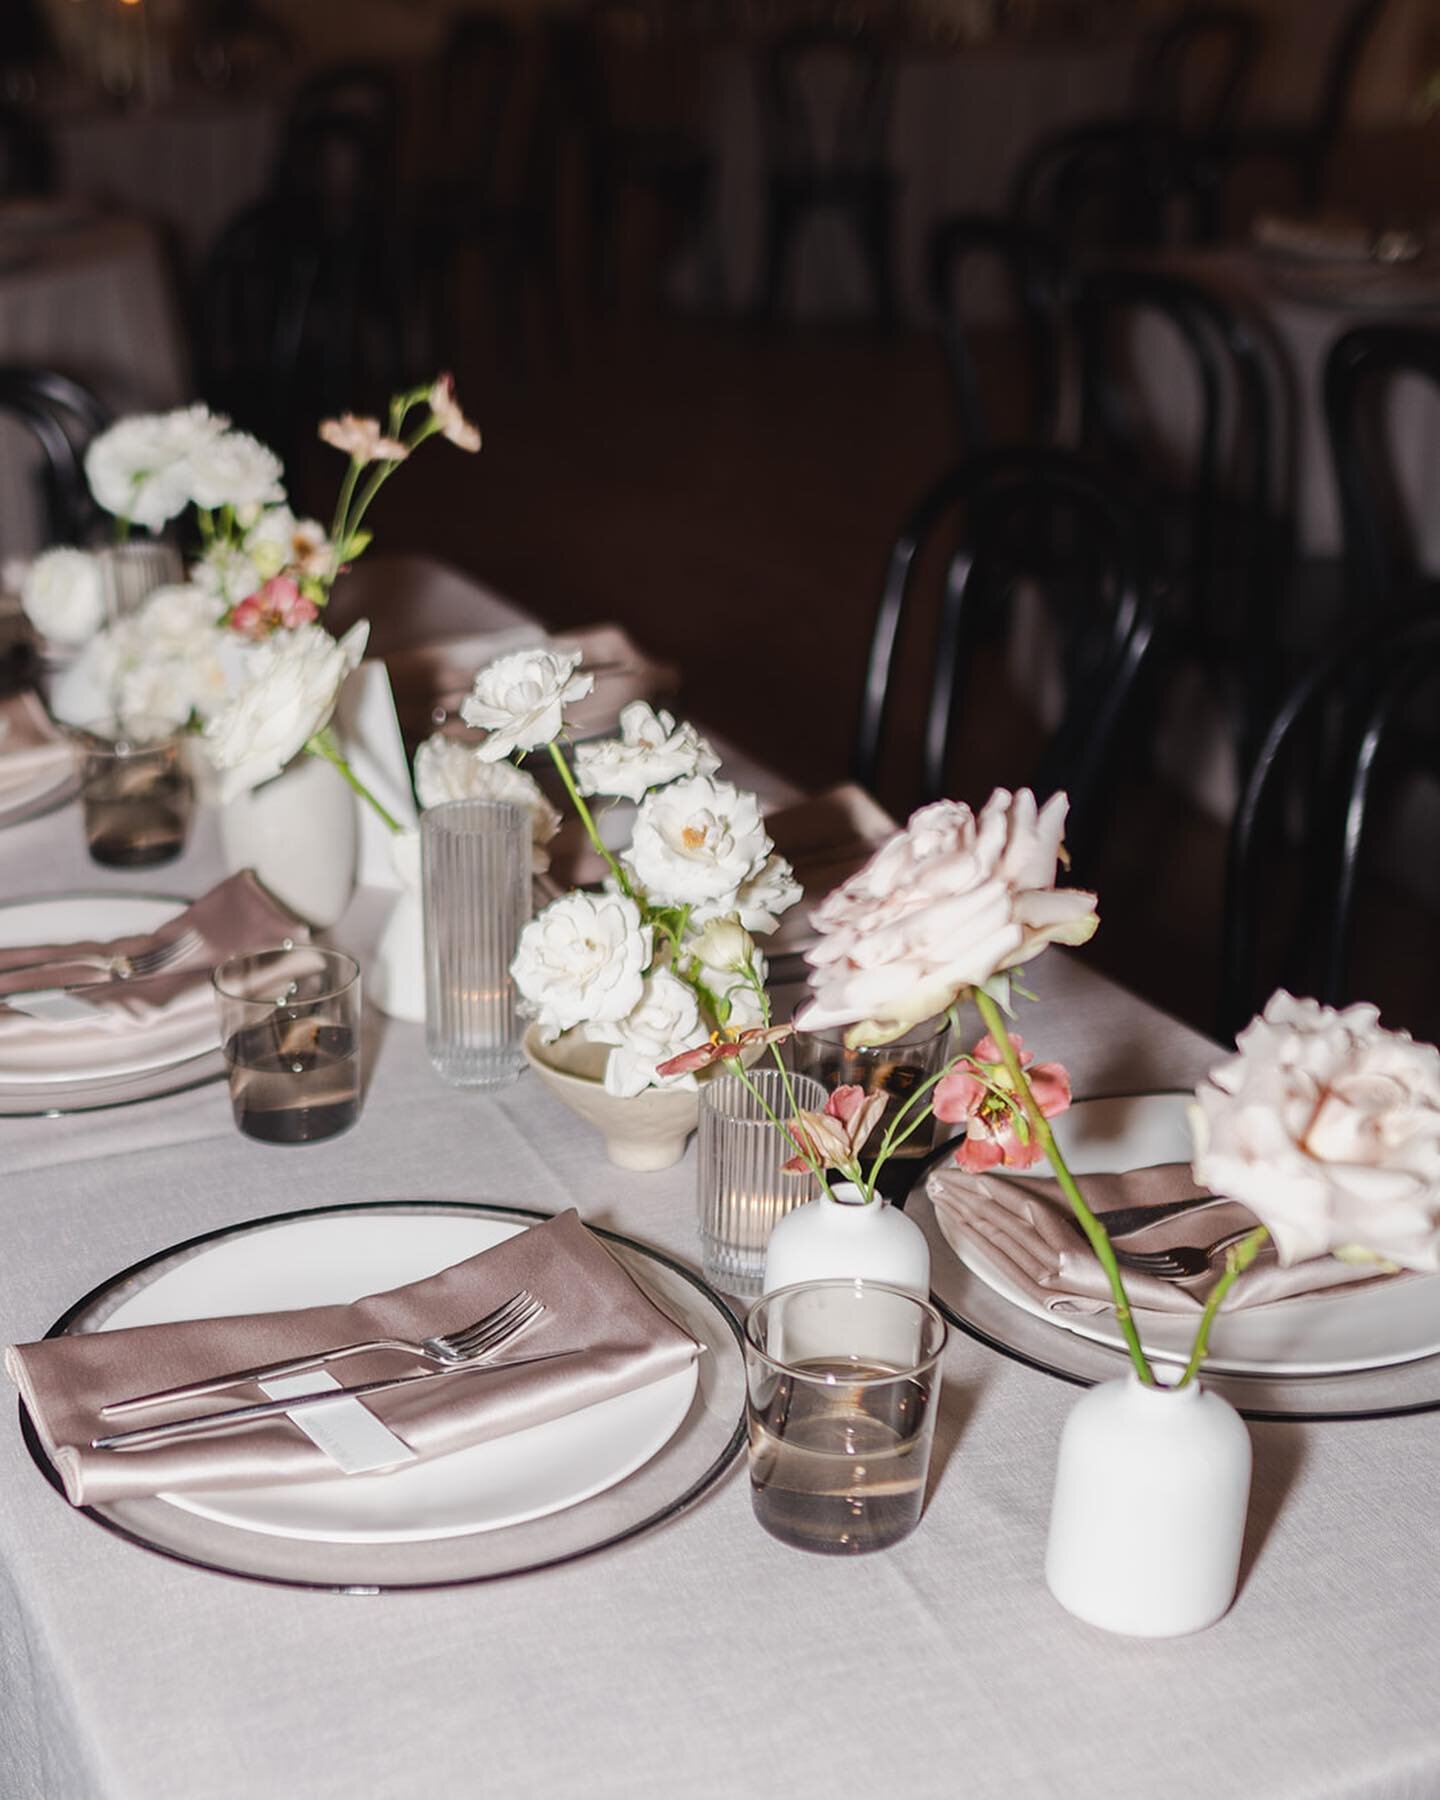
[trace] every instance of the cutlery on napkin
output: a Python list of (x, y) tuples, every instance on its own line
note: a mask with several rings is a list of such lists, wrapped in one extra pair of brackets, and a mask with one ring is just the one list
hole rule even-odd
[[(1068, 1205), (1054, 1180), (1019, 1172), (970, 1174), (951, 1165), (931, 1174), (926, 1186), (941, 1233), (962, 1260), (988, 1266), (1048, 1311), (1098, 1312), (1110, 1309), (1109, 1284), (1096, 1258), (1074, 1226)], [(1325, 1256), (1283, 1268), (1264, 1250), (1254, 1265), (1237, 1279), (1225, 1303), (1227, 1310), (1265, 1304), (1329, 1289), (1340, 1290), (1387, 1278)], [(1175, 1164), (1081, 1178), (1082, 1192), (1102, 1223), (1107, 1212), (1149, 1204), (1160, 1208), (1207, 1191), (1196, 1185), (1188, 1165)], [(1181, 1212), (1126, 1236), (1125, 1249), (1151, 1251), (1184, 1244), (1206, 1245), (1258, 1223), (1238, 1202), (1223, 1202), (1192, 1218)], [(1223, 1256), (1214, 1263), (1209, 1276), (1179, 1282), (1129, 1270), (1122, 1271), (1127, 1291), (1136, 1309), (1169, 1312), (1198, 1312), (1224, 1269)]]
[[(334, 1460), (283, 1417), (193, 1439), (126, 1450), (95, 1450), (91, 1440), (108, 1432), (101, 1408), (116, 1397), (211, 1376), (242, 1367), (306, 1356), (341, 1342), (400, 1337), (417, 1341), (432, 1333), (455, 1329), (522, 1287), (544, 1302), (547, 1313), (527, 1335), (525, 1355), (551, 1358), (500, 1371), (484, 1381), (422, 1380), (367, 1397), (370, 1411), (420, 1459), (437, 1456), (553, 1419), (674, 1374), (694, 1360), (699, 1346), (652, 1303), (572, 1209), (430, 1277), (355, 1302), (64, 1336), (9, 1348), (5, 1361), (73, 1504), (96, 1504), (162, 1492), (232, 1489), (344, 1478)], [(402, 1375), (391, 1353), (356, 1358), (346, 1374), (356, 1384)], [(157, 1422), (214, 1410), (211, 1399), (155, 1409)], [(262, 1398), (251, 1388), (235, 1395), (240, 1405)]]

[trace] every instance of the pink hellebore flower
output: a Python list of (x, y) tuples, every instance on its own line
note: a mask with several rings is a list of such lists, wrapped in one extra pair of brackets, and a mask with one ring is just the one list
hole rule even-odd
[(800, 1111), (788, 1123), (788, 1129), (804, 1154), (790, 1158), (783, 1166), (784, 1172), (804, 1172), (815, 1162), (826, 1168), (850, 1166), (857, 1160), (865, 1143), (878, 1123), (887, 1103), (887, 1096), (883, 1091), (868, 1095), (858, 1084), (840, 1086), (831, 1093), (822, 1112)]
[(363, 418), (347, 412), (338, 419), (324, 420), (319, 427), (319, 435), (324, 442), (362, 463), (381, 461), (403, 462), (410, 452), (404, 443), (384, 435), (379, 421), (373, 418)]
[(453, 377), (448, 373), (438, 376), (427, 397), (430, 410), (444, 437), (466, 452), (477, 452), (481, 446), (481, 435), (477, 427), (468, 421), (455, 398)]
[[(954, 1160), (967, 1172), (981, 1172), (995, 1167), (1030, 1168), (1041, 1160), (1044, 1152), (1032, 1136), (1021, 1137), (1015, 1113), (1019, 1105), (998, 1048), (987, 1033), (970, 1052), (971, 1064), (980, 1065), (980, 1073), (971, 1066), (958, 1066), (941, 1080), (934, 1091), (933, 1110), (937, 1118), (948, 1123), (966, 1122), (966, 1137)], [(1023, 1051), (1023, 1039), (1017, 1033), (1011, 1036), (1039, 1112), (1048, 1119), (1068, 1109), (1072, 1099), (1069, 1075), (1060, 1063), (1034, 1064), (1033, 1055)]]
[(268, 581), (256, 592), (246, 597), (233, 608), (228, 622), (231, 629), (246, 637), (261, 638), (277, 628), (289, 630), (313, 622), (318, 616), (318, 609), (314, 602), (302, 595), (295, 581), (288, 576), (275, 576)]
[(697, 1072), (723, 1059), (738, 1059), (753, 1046), (761, 1046), (781, 1041), (793, 1033), (793, 1023), (778, 1026), (748, 1028), (729, 1037), (713, 1036), (706, 1042), (657, 1065), (656, 1074), (665, 1078)]

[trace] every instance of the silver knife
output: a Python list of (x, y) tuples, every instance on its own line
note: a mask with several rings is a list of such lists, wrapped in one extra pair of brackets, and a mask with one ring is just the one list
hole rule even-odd
[(527, 1367), (580, 1354), (576, 1349), (501, 1362), (482, 1362), (471, 1366), (374, 1381), (350, 1387), (323, 1389), (300, 1395), (136, 1429), (91, 1440), (91, 1449), (124, 1449), (197, 1436), (232, 1426), (287, 1414), (298, 1408), (346, 1398), (357, 1398), (420, 1383)]

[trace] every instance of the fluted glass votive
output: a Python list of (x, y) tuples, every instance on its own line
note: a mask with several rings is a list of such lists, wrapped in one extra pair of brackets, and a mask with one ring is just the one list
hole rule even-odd
[(432, 1065), (443, 1080), (458, 1087), (495, 1088), (515, 1081), (523, 1065), (511, 965), (521, 931), (532, 913), (530, 820), (528, 812), (510, 804), (468, 798), (446, 803), (423, 812), (421, 834), (426, 986), (426, 1042)]
[[(766, 1109), (782, 1120), (790, 1115), (791, 1103), (780, 1071), (772, 1065), (747, 1071), (754, 1093), (735, 1075), (723, 1074), (701, 1084), (698, 1127), (697, 1198), (704, 1274), (713, 1284), (736, 1296), (755, 1297), (761, 1292), (768, 1238), (778, 1221), (796, 1207), (816, 1197), (819, 1185), (811, 1173), (786, 1174), (781, 1165), (795, 1154), (795, 1144), (773, 1124)], [(793, 1074), (788, 1080), (800, 1110), (823, 1110), (827, 1092), (815, 1079)]]

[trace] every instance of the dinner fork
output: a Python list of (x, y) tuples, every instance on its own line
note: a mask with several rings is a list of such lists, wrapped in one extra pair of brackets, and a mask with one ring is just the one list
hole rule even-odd
[(344, 1345), (289, 1361), (230, 1372), (224, 1375), (132, 1397), (101, 1406), (102, 1416), (118, 1416), (157, 1404), (204, 1397), (243, 1383), (274, 1380), (315, 1370), (343, 1357), (384, 1350), (401, 1352), (447, 1368), (477, 1360), (511, 1341), (543, 1314), (544, 1306), (526, 1290), (522, 1290), (471, 1324), (451, 1332), (427, 1337), (417, 1343), (398, 1339), (371, 1340)]
[(1172, 1281), (1190, 1280), (1207, 1273), (1222, 1253), (1248, 1236), (1254, 1226), (1245, 1226), (1226, 1235), (1207, 1246), (1191, 1245), (1178, 1245), (1150, 1252), (1115, 1250), (1117, 1262), (1124, 1268)]
[(37, 962), (0, 969), (0, 980), (7, 980), (10, 976), (54, 968), (92, 968), (113, 980), (128, 980), (156, 974), (187, 957), (203, 945), (201, 932), (192, 928), (169, 941), (131, 955), (98, 955), (94, 953), (81, 953), (69, 956), (51, 956)]

